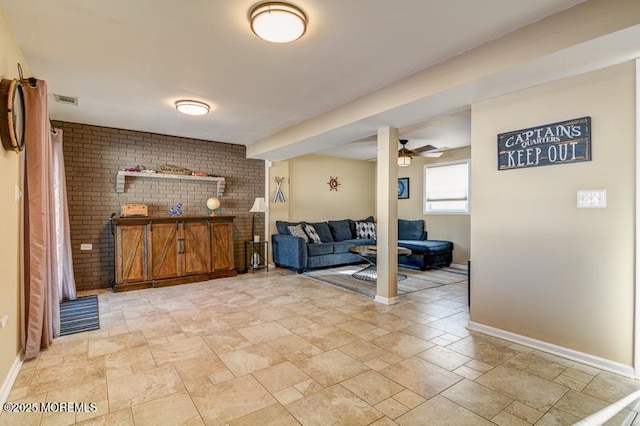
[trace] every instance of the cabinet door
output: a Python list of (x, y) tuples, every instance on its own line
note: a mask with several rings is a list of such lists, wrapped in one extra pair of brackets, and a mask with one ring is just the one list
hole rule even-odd
[(233, 243), (233, 223), (211, 223), (211, 247), (212, 271), (231, 270), (234, 268)]
[(201, 222), (186, 222), (182, 224), (184, 268), (183, 275), (190, 275), (203, 273), (207, 273), (211, 271), (211, 243), (209, 233), (208, 221)]
[(116, 227), (116, 284), (144, 281), (149, 278), (147, 264), (147, 255), (148, 251), (147, 236), (147, 225), (127, 225)]
[(159, 279), (179, 277), (179, 253), (180, 245), (178, 241), (178, 223), (165, 223), (155, 224), (151, 224), (151, 261), (152, 279)]

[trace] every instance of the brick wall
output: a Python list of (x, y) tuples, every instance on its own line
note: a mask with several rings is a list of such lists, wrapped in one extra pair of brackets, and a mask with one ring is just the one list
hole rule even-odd
[[(160, 180), (140, 178), (127, 178), (124, 193), (115, 193), (116, 172), (120, 169), (142, 165), (149, 169), (156, 169), (164, 163), (226, 177), (226, 187), (218, 214), (235, 215), (234, 226), (235, 265), (237, 269), (244, 268), (243, 250), (245, 240), (250, 239), (252, 218), (249, 212), (255, 198), (264, 195), (264, 161), (247, 159), (245, 146), (80, 124), (54, 121), (55, 126), (63, 129), (63, 137), (72, 246), (76, 286), (78, 290), (109, 287), (114, 275), (114, 246), (109, 224), (110, 214), (118, 212), (122, 203), (146, 203), (151, 216), (168, 216), (169, 208), (181, 202), (184, 215), (207, 215), (206, 200), (215, 194), (215, 182)], [(92, 243), (93, 251), (80, 251), (80, 244)], [(263, 220), (256, 220), (256, 225), (263, 236)]]

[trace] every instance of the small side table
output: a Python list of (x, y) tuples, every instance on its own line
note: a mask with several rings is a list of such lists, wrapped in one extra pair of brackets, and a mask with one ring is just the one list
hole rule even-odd
[(245, 241), (245, 264), (247, 270), (265, 269), (268, 273), (268, 241)]

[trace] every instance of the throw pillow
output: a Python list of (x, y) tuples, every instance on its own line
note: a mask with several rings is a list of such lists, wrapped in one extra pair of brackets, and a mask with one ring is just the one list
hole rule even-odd
[(345, 219), (346, 220), (331, 221), (327, 221), (332, 234), (334, 241), (338, 242), (354, 238), (350, 227), (349, 220)]
[(309, 242), (309, 238), (308, 237), (305, 233), (303, 229), (302, 225), (298, 224), (298, 225), (288, 227), (288, 230), (292, 236), (293, 236), (301, 238), (307, 243)]
[(321, 239), (316, 230), (314, 226), (309, 224), (305, 224), (304, 226), (304, 230), (314, 244), (315, 242), (316, 244), (321, 243)]
[(372, 222), (360, 222), (355, 222), (356, 226), (356, 235), (358, 239), (371, 239), (376, 240), (376, 223)]

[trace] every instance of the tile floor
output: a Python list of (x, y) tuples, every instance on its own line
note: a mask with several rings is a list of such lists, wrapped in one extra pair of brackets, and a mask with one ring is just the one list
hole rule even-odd
[[(638, 382), (495, 338), (467, 331), (466, 285), (451, 285), (403, 296), (400, 304), (388, 307), (371, 300), (283, 270), (277, 270), (188, 285), (121, 293), (100, 294), (101, 329), (57, 339), (51, 348), (23, 366), (8, 399), (13, 402), (95, 402), (94, 412), (1, 413), (0, 425), (64, 425), (76, 423), (91, 425), (265, 424), (284, 425), (438, 425), (569, 425), (640, 387)], [(628, 407), (608, 424), (640, 425), (639, 407)]]

